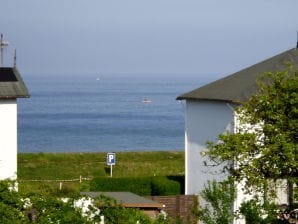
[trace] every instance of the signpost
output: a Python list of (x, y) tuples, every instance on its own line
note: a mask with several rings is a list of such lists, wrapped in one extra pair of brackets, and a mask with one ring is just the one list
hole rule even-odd
[(107, 153), (107, 165), (110, 165), (110, 175), (112, 178), (112, 168), (114, 164), (115, 166), (116, 158), (116, 154), (114, 153)]

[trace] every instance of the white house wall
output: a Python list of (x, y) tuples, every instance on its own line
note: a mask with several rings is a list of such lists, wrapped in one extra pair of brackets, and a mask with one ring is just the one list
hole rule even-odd
[[(199, 194), (204, 188), (208, 180), (215, 180), (220, 181), (226, 177), (216, 172), (215, 168), (205, 167), (203, 162), (209, 158), (203, 158), (200, 153), (207, 150), (206, 145), (206, 141), (211, 141), (215, 142), (218, 141), (218, 135), (227, 131), (233, 133), (241, 131), (243, 128), (252, 132), (262, 127), (260, 125), (254, 126), (240, 124), (237, 115), (235, 114), (233, 105), (224, 102), (210, 101), (198, 101), (186, 100), (185, 132), (185, 194)], [(279, 180), (274, 187), (277, 189), (277, 196), (276, 203), (281, 204), (288, 204), (287, 189), (287, 182)], [(243, 190), (243, 183), (237, 183), (237, 197), (234, 203), (234, 211), (238, 211), (242, 202), (248, 200), (252, 199), (253, 195), (246, 194)], [(245, 224), (244, 218), (234, 219), (234, 224)], [(217, 170), (221, 170), (219, 166)]]
[(17, 104), (15, 98), (10, 100), (0, 100), (0, 180), (7, 179), (7, 178), (14, 179), (16, 178), (17, 166)]
[[(185, 137), (185, 145), (186, 149), (185, 160), (185, 179), (186, 183), (185, 190), (185, 194), (198, 194), (204, 188), (204, 184), (206, 184), (207, 180), (220, 180), (224, 178), (222, 175), (216, 174), (212, 175), (209, 168), (203, 165), (204, 158), (201, 157), (200, 152), (207, 150), (206, 145), (206, 141), (217, 141), (218, 135), (226, 131), (234, 132), (234, 115), (233, 108), (228, 104), (222, 102), (212, 101), (196, 101), (186, 100)], [(212, 171), (216, 171), (213, 168)]]

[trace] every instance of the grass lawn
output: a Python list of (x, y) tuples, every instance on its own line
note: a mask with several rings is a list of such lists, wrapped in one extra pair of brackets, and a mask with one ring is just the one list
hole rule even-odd
[[(19, 190), (25, 192), (43, 191), (46, 189), (51, 189), (55, 191), (59, 190), (60, 186), (60, 180), (67, 180), (83, 178), (106, 177), (110, 177), (110, 167), (106, 165), (106, 153), (102, 152), (97, 153), (24, 153), (18, 154), (18, 172)], [(120, 152), (116, 153), (116, 164), (113, 168), (113, 177), (127, 177), (150, 176), (159, 176), (184, 175), (184, 152), (180, 151), (150, 151), (146, 152)], [(89, 180), (85, 180), (81, 183), (78, 181), (71, 182), (67, 181), (63, 182), (62, 190), (69, 191), (89, 190)], [(40, 180), (57, 180), (55, 181), (46, 182)], [(27, 180), (39, 180), (34, 182), (31, 182)]]

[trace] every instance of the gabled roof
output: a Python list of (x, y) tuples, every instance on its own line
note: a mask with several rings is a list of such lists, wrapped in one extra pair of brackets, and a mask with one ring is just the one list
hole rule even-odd
[(8, 67), (0, 67), (0, 99), (25, 98), (30, 97), (28, 90), (25, 84), (22, 79), (20, 74), (16, 68)]
[(81, 195), (85, 195), (90, 197), (93, 198), (97, 197), (101, 195), (102, 195), (113, 198), (120, 204), (124, 207), (144, 208), (162, 208), (163, 206), (163, 204), (159, 203), (149, 199), (147, 199), (138, 195), (134, 194), (130, 192), (81, 192)]
[(298, 68), (298, 48), (293, 49), (289, 50), (247, 68), (218, 80), (189, 92), (177, 97), (177, 100), (204, 100), (232, 102), (236, 103), (243, 102), (248, 100), (252, 94), (257, 93), (258, 89), (257, 80), (259, 76), (265, 72), (272, 72), (281, 71), (287, 68), (287, 64), (288, 62), (292, 64), (294, 68)]

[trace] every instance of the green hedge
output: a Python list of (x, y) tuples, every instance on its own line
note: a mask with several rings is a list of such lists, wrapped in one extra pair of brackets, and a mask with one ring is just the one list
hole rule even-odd
[(177, 176), (172, 175), (171, 176), (167, 176), (168, 179), (171, 180), (178, 182), (180, 185), (180, 194), (184, 194), (185, 190), (185, 176), (183, 175), (175, 175)]
[(181, 193), (180, 184), (179, 182), (172, 180), (170, 180), (166, 177), (154, 177), (153, 179), (152, 177), (151, 188), (151, 195), (157, 196), (162, 195), (178, 195)]
[(152, 195), (156, 196), (161, 195), (178, 195), (182, 193), (180, 184), (178, 181), (172, 180), (166, 177), (143, 177), (121, 178), (115, 178), (99, 177), (93, 179), (90, 184), (90, 191), (128, 191), (136, 194), (145, 196)]
[(95, 178), (91, 181), (90, 186), (90, 190), (93, 191), (127, 191), (140, 195), (151, 195), (151, 178), (149, 177), (135, 178), (112, 178), (98, 177), (100, 178)]

